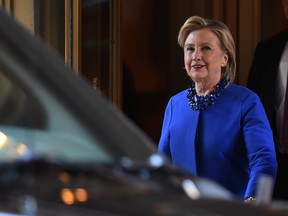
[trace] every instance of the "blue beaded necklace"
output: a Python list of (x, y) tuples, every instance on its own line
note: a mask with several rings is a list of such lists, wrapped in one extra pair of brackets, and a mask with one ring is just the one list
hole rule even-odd
[(216, 84), (216, 89), (210, 93), (204, 96), (202, 95), (197, 95), (195, 86), (195, 82), (193, 82), (190, 88), (188, 88), (187, 96), (189, 105), (193, 110), (197, 110), (202, 111), (207, 109), (207, 107), (214, 104), (216, 100), (220, 95), (221, 91), (226, 87), (229, 82), (229, 81), (225, 79), (221, 79), (217, 85)]

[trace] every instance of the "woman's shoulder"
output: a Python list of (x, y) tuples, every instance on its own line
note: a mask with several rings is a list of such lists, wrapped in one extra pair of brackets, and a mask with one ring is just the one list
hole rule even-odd
[(181, 91), (177, 93), (176, 93), (171, 97), (175, 98), (182, 98), (184, 95), (186, 97), (188, 89), (185, 89)]
[(227, 89), (228, 92), (238, 98), (242, 100), (246, 100), (248, 98), (246, 97), (251, 97), (257, 99), (255, 98), (259, 99), (257, 94), (250, 89), (248, 88), (247, 87), (232, 83), (232, 84), (229, 85)]
[(177, 93), (172, 96), (171, 95), (170, 101), (173, 105), (174, 104), (178, 103), (182, 101), (186, 101), (187, 103), (187, 93), (188, 89), (184, 89), (186, 90), (183, 90)]

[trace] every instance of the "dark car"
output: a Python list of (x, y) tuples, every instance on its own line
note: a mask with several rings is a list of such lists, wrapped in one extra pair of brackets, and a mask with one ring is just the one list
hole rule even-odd
[(94, 89), (82, 78), (74, 73), (57, 53), (49, 48), (38, 38), (27, 31), (4, 11), (0, 9), (0, 215), (38, 215), (42, 216), (73, 215), (101, 215), (105, 216), (120, 215), (208, 215), (288, 215), (288, 211), (283, 206), (246, 204), (234, 198), (228, 191), (211, 181), (191, 176), (172, 164), (162, 156), (157, 154), (155, 143), (117, 109), (98, 91)]

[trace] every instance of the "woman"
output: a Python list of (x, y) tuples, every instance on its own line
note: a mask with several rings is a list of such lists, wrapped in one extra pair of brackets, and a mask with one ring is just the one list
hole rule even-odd
[(258, 179), (263, 175), (270, 175), (274, 180), (277, 167), (273, 138), (269, 123), (262, 105), (257, 95), (248, 89), (232, 83), (234, 79), (236, 70), (235, 51), (235, 45), (231, 34), (226, 25), (219, 21), (207, 20), (197, 16), (193, 16), (188, 19), (180, 29), (178, 37), (178, 43), (184, 50), (184, 60), (186, 72), (192, 81), (191, 87), (171, 97), (166, 108), (158, 151), (168, 156), (172, 161), (192, 174), (211, 179), (225, 187), (241, 199), (253, 199), (256, 193)]

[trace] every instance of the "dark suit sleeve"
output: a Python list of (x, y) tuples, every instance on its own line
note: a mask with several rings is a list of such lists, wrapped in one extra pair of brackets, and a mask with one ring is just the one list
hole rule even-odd
[(260, 83), (259, 80), (261, 76), (261, 71), (263, 71), (262, 66), (263, 58), (262, 56), (264, 52), (263, 46), (261, 42), (256, 46), (256, 47), (253, 61), (249, 71), (248, 79), (247, 83), (247, 87), (253, 91), (255, 92), (259, 92), (260, 87)]

